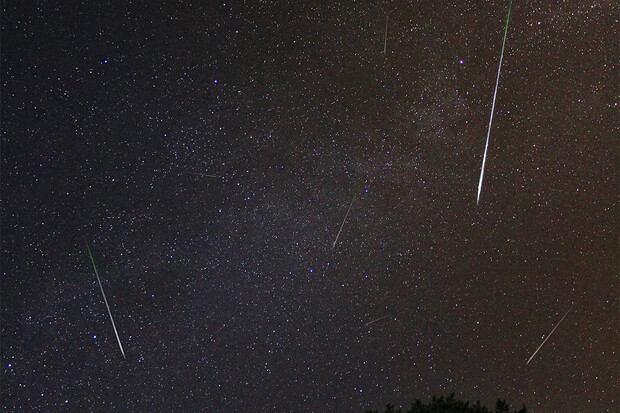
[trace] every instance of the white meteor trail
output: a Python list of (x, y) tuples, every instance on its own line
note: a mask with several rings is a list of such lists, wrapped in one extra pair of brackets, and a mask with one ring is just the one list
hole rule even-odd
[(335, 247), (337, 242), (343, 227), (345, 223), (352, 206), (354, 199), (353, 197), (344, 219), (341, 225), (336, 238), (332, 246), (332, 251)]
[(509, 19), (511, 8), (512, 0), (511, 1), (509, 7), (508, 15), (506, 23), (504, 36), (501, 54), (499, 64), (495, 88), (493, 98), (489, 124), (488, 128), (486, 141), (482, 164), (480, 177), (477, 196), (477, 205), (479, 202), (481, 191), (488, 148), (491, 128), (493, 117), (496, 98), (500, 76), (505, 44), (506, 40)]
[(368, 326), (374, 323), (382, 320), (388, 317), (388, 315), (381, 317), (370, 321), (364, 324), (364, 326)]
[(526, 367), (529, 363), (537, 353), (542, 347), (549, 338), (562, 322), (568, 314), (572, 309), (572, 306), (565, 314), (562, 318), (543, 341), (526, 363)]
[(112, 325), (122, 354), (124, 359), (126, 359), (125, 355), (119, 336), (118, 332), (116, 328), (108, 302), (104, 291), (101, 282), (94, 260), (93, 256), (89, 247), (88, 244), (86, 244), (91, 261), (101, 290), (106, 307), (111, 320)]
[(385, 36), (384, 37), (384, 54), (386, 54), (387, 46), (387, 39), (388, 21), (388, 16), (386, 16)]

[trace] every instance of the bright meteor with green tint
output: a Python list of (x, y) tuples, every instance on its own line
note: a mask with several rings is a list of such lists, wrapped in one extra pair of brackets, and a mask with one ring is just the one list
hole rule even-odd
[(510, 14), (511, 8), (512, 0), (510, 2), (507, 20), (506, 23), (499, 65), (496, 83), (493, 98), (490, 119), (488, 127), (485, 149), (482, 164), (477, 197), (477, 205), (479, 202), (480, 196), (483, 179), (489, 141), (491, 128), (493, 117), (496, 98), (502, 63), (505, 45)]
[(87, 242), (86, 245), (94, 270), (98, 282), (101, 290), (106, 307), (111, 320), (112, 325), (122, 354), (125, 359), (125, 355), (124, 350), (121, 343), (118, 332), (116, 328), (108, 302), (104, 291), (101, 282), (94, 260), (92, 253)]

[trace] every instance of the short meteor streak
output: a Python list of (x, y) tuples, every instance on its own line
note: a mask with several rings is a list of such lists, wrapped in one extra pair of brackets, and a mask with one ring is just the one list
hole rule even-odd
[(388, 22), (388, 16), (386, 16), (385, 36), (384, 37), (384, 54), (386, 54), (387, 48), (387, 40)]
[(118, 332), (116, 328), (108, 302), (104, 291), (101, 282), (94, 260), (93, 256), (88, 244), (86, 244), (91, 261), (101, 290), (106, 307), (111, 320), (112, 325), (122, 354), (124, 359), (126, 358), (119, 336)]
[(180, 172), (185, 173), (193, 175), (202, 177), (215, 178), (219, 178), (219, 177), (214, 175), (201, 173), (189, 171), (182, 171)]
[(562, 318), (543, 341), (541, 344), (532, 355), (526, 363), (526, 367), (529, 363), (541, 348), (549, 338), (562, 322), (568, 314), (572, 309), (572, 306), (565, 314)]
[(490, 117), (488, 128), (486, 141), (482, 164), (477, 197), (477, 205), (479, 202), (484, 172), (489, 142), (491, 128), (493, 117), (496, 98), (502, 63), (506, 39), (510, 13), (511, 9), (512, 0), (511, 1), (509, 7), (508, 15), (506, 23), (505, 30), (502, 47), (497, 76)]
[(347, 218), (352, 206), (354, 199), (352, 199), (352, 200), (346, 214), (344, 219), (341, 225), (336, 238), (332, 246), (332, 251), (335, 247), (339, 237)]
[(374, 323), (382, 320), (388, 317), (388, 315), (381, 317), (370, 321), (364, 324), (364, 326), (369, 326)]

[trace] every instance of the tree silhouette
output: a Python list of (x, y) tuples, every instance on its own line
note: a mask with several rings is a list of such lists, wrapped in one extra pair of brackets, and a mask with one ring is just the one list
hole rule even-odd
[[(423, 403), (420, 399), (416, 399), (411, 406), (412, 407), (404, 412), (400, 409), (396, 410), (394, 406), (390, 404), (387, 405), (383, 413), (511, 413), (509, 404), (504, 400), (498, 399), (495, 406), (495, 410), (491, 410), (478, 401), (474, 404), (470, 405), (469, 401), (456, 400), (453, 393), (446, 397), (440, 396), (441, 397), (434, 396), (428, 404)], [(528, 409), (524, 406), (519, 410), (512, 410), (512, 413), (528, 413)], [(377, 410), (367, 410), (367, 413), (381, 413)]]

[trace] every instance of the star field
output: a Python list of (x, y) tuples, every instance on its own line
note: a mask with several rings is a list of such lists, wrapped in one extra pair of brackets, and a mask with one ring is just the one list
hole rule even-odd
[[(1, 400), (3, 411), (360, 411), (454, 392), (459, 398), (492, 403), (499, 397), (535, 412), (617, 412), (618, 402), (618, 17), (614, 2), (513, 1), (480, 202), (476, 206), (476, 194), (508, 2), (273, 2), (38, 2), (29, 0), (2, 4), (2, 159)], [(122, 358), (85, 244), (90, 246), (127, 359)], [(570, 307), (572, 311), (528, 365), (527, 360)], [(385, 17), (389, 16), (386, 53), (384, 47)]]

